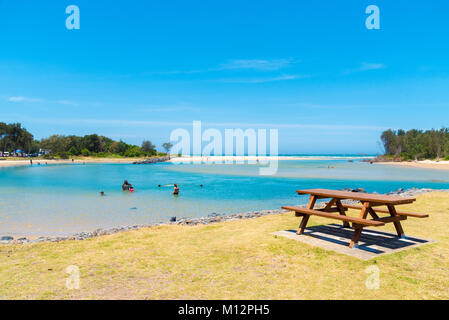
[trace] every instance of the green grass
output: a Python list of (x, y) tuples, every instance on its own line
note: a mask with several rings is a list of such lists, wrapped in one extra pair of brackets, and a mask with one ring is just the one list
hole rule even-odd
[[(296, 228), (300, 220), (291, 214), (275, 215), (255, 219), (227, 222), (205, 226), (161, 226), (132, 231), (81, 241), (0, 246), (0, 297), (7, 299), (361, 299), (449, 299), (449, 289), (449, 197), (449, 193), (436, 192), (420, 196), (415, 204), (404, 206), (404, 210), (430, 213), (431, 217), (427, 219), (409, 219), (403, 223), (406, 233), (414, 236), (435, 239), (437, 243), (378, 257), (373, 260), (365, 261), (270, 234), (275, 231)], [(379, 267), (381, 284), (378, 290), (368, 290), (364, 284), (368, 276), (364, 269), (373, 264)], [(66, 289), (66, 267), (76, 265), (80, 270), (80, 290), (70, 290)], [(329, 223), (328, 220), (312, 217), (310, 225)], [(392, 225), (378, 229), (394, 231)]]

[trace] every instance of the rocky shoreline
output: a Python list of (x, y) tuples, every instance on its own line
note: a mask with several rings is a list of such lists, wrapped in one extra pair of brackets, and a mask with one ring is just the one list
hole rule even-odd
[[(108, 229), (98, 229), (94, 231), (77, 233), (70, 236), (54, 237), (41, 237), (37, 239), (28, 239), (25, 237), (15, 239), (11, 236), (0, 236), (0, 244), (21, 244), (45, 242), (57, 242), (71, 240), (84, 240), (100, 236), (113, 234), (126, 231), (152, 227), (162, 225), (188, 225), (192, 226), (197, 225), (204, 225), (226, 221), (231, 221), (245, 219), (251, 219), (264, 216), (284, 213), (289, 211), (281, 209), (276, 209), (272, 210), (263, 210), (234, 214), (226, 214), (222, 215), (214, 213), (211, 214), (206, 217), (196, 218), (180, 218), (179, 220), (175, 217), (171, 217), (169, 222), (144, 224), (145, 225), (138, 225), (124, 226)], [(394, 195), (404, 197), (409, 197), (434, 191), (440, 191), (449, 192), (449, 189), (445, 190), (440, 190), (421, 188), (404, 189), (400, 188), (400, 189), (386, 193), (386, 195)], [(364, 193), (366, 191), (362, 188), (352, 189), (344, 189), (344, 191), (348, 191)], [(345, 203), (358, 202), (356, 201), (346, 200)], [(304, 207), (306, 205), (299, 205)]]
[(161, 162), (165, 162), (170, 160), (170, 157), (158, 157), (156, 158), (151, 158), (140, 161), (136, 161), (132, 163), (134, 164), (152, 164)]

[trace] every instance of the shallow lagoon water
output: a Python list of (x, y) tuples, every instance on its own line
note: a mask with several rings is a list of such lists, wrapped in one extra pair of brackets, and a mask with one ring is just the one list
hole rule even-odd
[[(326, 188), (335, 189), (363, 187), (368, 191), (383, 193), (401, 188), (424, 188), (449, 189), (449, 171), (409, 168), (354, 161), (329, 159), (310, 160), (292, 160), (280, 161), (278, 173), (273, 176), (259, 176), (259, 165), (237, 164), (181, 164), (163, 163), (152, 165), (112, 164), (90, 164), (38, 165), (0, 169), (0, 235), (66, 235), (78, 232), (127, 225), (154, 223), (168, 221), (170, 217), (202, 217), (213, 213), (226, 214), (268, 209), (278, 209), (281, 205), (306, 203), (307, 198), (296, 195), (295, 190), (309, 188)], [(135, 193), (121, 192), (121, 185), (125, 178), (136, 187)], [(178, 183), (181, 190), (179, 197), (172, 196), (173, 183)], [(105, 191), (106, 197), (100, 197), (100, 191)]]

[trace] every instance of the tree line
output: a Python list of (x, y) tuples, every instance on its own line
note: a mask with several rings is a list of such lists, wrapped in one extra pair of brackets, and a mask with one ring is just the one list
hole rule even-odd
[(393, 157), (399, 157), (405, 160), (434, 159), (442, 159), (449, 160), (449, 128), (443, 128), (439, 130), (432, 129), (426, 131), (414, 129), (406, 131), (401, 129), (399, 130), (387, 130), (382, 133), (381, 138), (385, 151), (385, 155)]
[[(0, 121), (0, 149), (3, 153), (7, 151), (11, 153), (20, 150), (24, 153), (29, 154), (35, 154), (42, 150), (46, 150), (49, 156), (54, 156), (62, 158), (68, 158), (71, 156), (95, 156), (102, 157), (111, 156), (134, 157), (154, 156), (160, 154), (156, 149), (155, 145), (148, 140), (143, 141), (140, 147), (136, 145), (128, 144), (122, 141), (117, 141), (101, 135), (93, 134), (83, 136), (67, 135), (55, 135), (39, 140), (35, 140), (33, 135), (24, 128), (18, 123), (7, 124)], [(172, 144), (168, 142), (162, 145), (167, 154), (170, 151)]]

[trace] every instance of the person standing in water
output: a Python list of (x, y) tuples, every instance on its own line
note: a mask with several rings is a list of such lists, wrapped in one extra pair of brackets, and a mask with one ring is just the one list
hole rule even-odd
[(125, 180), (122, 186), (122, 190), (125, 191), (127, 191), (131, 189), (132, 188), (133, 188), (131, 184), (127, 182), (129, 181)]
[(174, 190), (173, 195), (179, 195), (179, 190), (180, 192), (178, 185), (176, 184), (174, 184)]

